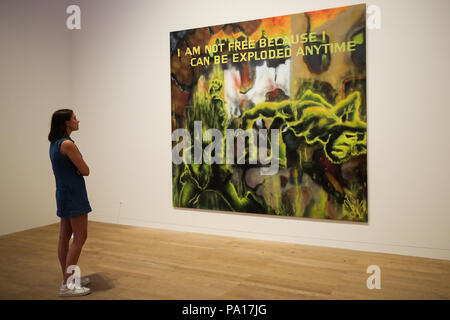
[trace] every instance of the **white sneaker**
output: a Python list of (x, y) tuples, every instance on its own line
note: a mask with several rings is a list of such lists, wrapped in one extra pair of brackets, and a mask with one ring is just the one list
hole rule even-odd
[(79, 286), (81, 287), (75, 287), (71, 289), (65, 285), (61, 285), (60, 289), (59, 290), (59, 296), (64, 297), (72, 297), (88, 295), (91, 291), (90, 288)]

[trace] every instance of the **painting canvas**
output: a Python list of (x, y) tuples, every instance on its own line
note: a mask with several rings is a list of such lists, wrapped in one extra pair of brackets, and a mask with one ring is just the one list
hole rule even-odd
[(220, 25), (170, 32), (172, 146), (172, 187), (174, 207), (268, 215), (368, 222), (367, 177), (367, 139), (366, 60), (366, 4), (356, 5)]

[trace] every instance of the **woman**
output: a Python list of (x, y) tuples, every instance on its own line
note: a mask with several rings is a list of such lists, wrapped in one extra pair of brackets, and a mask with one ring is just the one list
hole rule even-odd
[[(81, 278), (81, 285), (67, 286), (67, 279), (71, 275), (65, 271), (72, 265), (76, 265), (87, 236), (88, 213), (92, 211), (87, 195), (85, 183), (83, 176), (88, 176), (90, 172), (88, 167), (74, 142), (70, 137), (71, 133), (79, 129), (79, 122), (72, 110), (65, 109), (55, 111), (51, 120), (51, 128), (48, 138), (51, 143), (49, 152), (56, 183), (56, 192), (57, 216), (61, 218), (60, 225), (60, 232), (58, 250), (58, 255), (62, 270), (63, 276), (63, 282), (60, 288), (59, 296), (82, 296), (90, 293), (90, 289), (84, 286), (89, 283), (89, 278)], [(73, 241), (69, 249), (69, 242), (73, 233)]]

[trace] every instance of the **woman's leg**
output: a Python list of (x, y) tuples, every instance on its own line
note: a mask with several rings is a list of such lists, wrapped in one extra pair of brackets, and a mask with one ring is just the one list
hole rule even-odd
[(61, 269), (63, 274), (63, 279), (65, 275), (66, 265), (66, 259), (68, 252), (69, 248), (69, 244), (72, 233), (72, 229), (69, 218), (61, 218), (60, 227), (60, 231), (58, 247), (58, 257), (61, 265)]
[[(73, 232), (74, 237), (72, 244), (69, 249), (66, 259), (66, 263), (65, 270), (71, 265), (77, 265), (78, 260), (83, 246), (87, 238), (87, 234), (88, 214), (85, 214), (74, 218), (70, 218), (70, 222)], [(64, 283), (65, 285), (68, 278), (69, 278), (70, 274), (66, 273), (64, 275)]]

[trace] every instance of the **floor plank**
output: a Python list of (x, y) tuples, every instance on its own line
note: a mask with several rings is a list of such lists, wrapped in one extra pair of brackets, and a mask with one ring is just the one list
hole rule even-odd
[[(172, 231), (94, 222), (89, 222), (89, 234), (78, 264), (83, 274), (91, 277), (92, 294), (72, 299), (288, 299), (450, 299), (450, 261), (320, 247)], [(58, 224), (0, 236), (0, 299), (60, 299), (57, 295), (62, 276), (57, 256)], [(381, 269), (381, 290), (369, 290), (365, 284), (369, 276), (366, 272), (367, 266), (377, 264)]]

